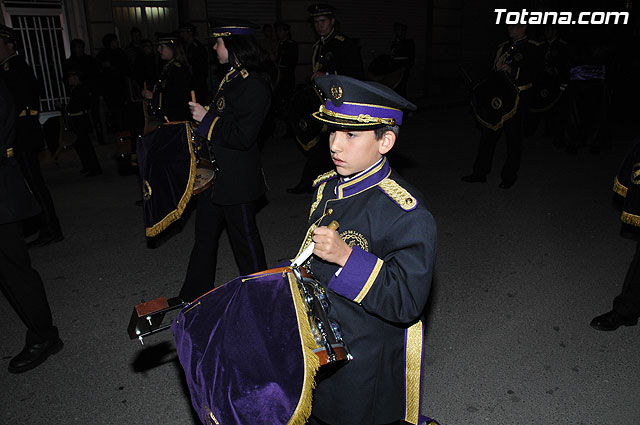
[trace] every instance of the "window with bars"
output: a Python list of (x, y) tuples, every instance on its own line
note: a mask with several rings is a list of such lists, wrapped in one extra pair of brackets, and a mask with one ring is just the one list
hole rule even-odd
[(122, 1), (114, 2), (113, 7), (113, 12), (114, 24), (117, 29), (118, 36), (123, 47), (130, 41), (130, 31), (132, 27), (136, 27), (140, 29), (145, 38), (153, 38), (154, 33), (159, 32), (170, 32), (176, 29), (178, 25), (178, 16), (176, 2), (156, 0), (157, 1)]
[(49, 14), (27, 15), (11, 14), (11, 24), (16, 34), (18, 41), (18, 50), (32, 68), (37, 78), (42, 84), (42, 88), (40, 104), (40, 111), (44, 113), (58, 111), (61, 104), (67, 97), (63, 80), (62, 63), (65, 58), (65, 36), (62, 23), (62, 14), (54, 12)]

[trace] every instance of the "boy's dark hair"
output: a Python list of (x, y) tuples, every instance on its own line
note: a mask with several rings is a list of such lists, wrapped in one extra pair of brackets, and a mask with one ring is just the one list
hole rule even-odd
[(379, 140), (383, 138), (384, 134), (388, 131), (390, 131), (394, 133), (397, 139), (399, 136), (399, 131), (400, 129), (398, 125), (385, 125), (385, 126), (374, 129), (375, 135), (376, 140)]
[(115, 34), (111, 33), (108, 33), (103, 36), (102, 41), (104, 48), (109, 48), (112, 42), (113, 41), (117, 41), (117, 37)]
[(71, 41), (70, 44), (71, 49), (73, 49), (77, 47), (80, 47), (84, 49), (85, 45), (85, 43), (82, 39), (76, 38)]
[(261, 65), (264, 59), (263, 54), (254, 36), (252, 35), (231, 35), (233, 36), (224, 37), (224, 44), (229, 54), (230, 64), (233, 66), (240, 64), (249, 71), (261, 70)]

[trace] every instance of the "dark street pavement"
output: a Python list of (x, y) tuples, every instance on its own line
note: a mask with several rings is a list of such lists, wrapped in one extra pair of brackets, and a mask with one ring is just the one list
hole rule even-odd
[[(612, 207), (612, 180), (635, 132), (630, 126), (614, 126), (613, 148), (595, 156), (585, 150), (571, 156), (553, 147), (549, 139), (539, 134), (526, 140), (519, 180), (509, 191), (497, 188), (504, 154), (504, 141), (498, 145), (493, 171), (486, 184), (461, 183), (460, 176), (470, 173), (479, 133), (466, 106), (438, 110), (423, 108), (409, 119), (390, 158), (392, 165), (423, 192), (437, 223), (439, 242), (436, 272), (428, 313), (423, 410), (444, 425), (496, 424), (501, 425), (639, 425), (640, 327), (621, 328), (611, 333), (596, 331), (588, 325), (593, 316), (609, 311), (633, 256), (636, 241), (620, 236), (619, 212)], [(118, 176), (113, 156), (114, 144), (97, 147), (106, 174), (84, 179), (75, 152), (65, 151), (58, 164), (47, 162), (43, 167), (66, 236), (62, 242), (30, 251), (34, 266), (42, 275), (65, 348), (40, 367), (19, 376), (6, 372), (10, 358), (22, 348), (25, 329), (4, 298), (0, 296), (0, 374), (1, 424), (34, 425), (135, 425), (195, 424), (169, 331), (147, 339), (144, 346), (128, 338), (126, 327), (134, 304), (160, 296), (177, 294), (184, 276), (193, 239), (194, 213), (151, 248), (145, 239), (136, 176)], [(267, 142), (262, 158), (269, 187), (268, 202), (258, 216), (269, 265), (295, 255), (305, 232), (310, 196), (286, 194), (285, 189), (297, 183), (304, 158), (291, 139), (275, 138)], [(226, 282), (238, 274), (227, 240), (223, 235), (217, 281)]]

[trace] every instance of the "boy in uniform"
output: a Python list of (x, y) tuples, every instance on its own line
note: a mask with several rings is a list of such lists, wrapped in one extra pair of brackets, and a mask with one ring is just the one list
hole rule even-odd
[[(315, 246), (307, 267), (322, 283), (331, 304), (329, 316), (339, 323), (353, 359), (318, 381), (314, 394), (311, 424), (351, 425), (414, 424), (436, 423), (420, 413), (420, 402), (424, 328), (421, 320), (429, 293), (436, 252), (436, 225), (419, 192), (392, 170), (385, 155), (394, 147), (402, 120), (402, 109), (416, 110), (415, 106), (386, 86), (337, 75), (317, 77), (316, 83), (327, 100), (313, 116), (330, 127), (329, 147), (335, 170), (322, 175), (314, 181), (315, 192), (309, 218), (310, 226), (300, 252), (313, 241)], [(326, 227), (333, 219), (340, 223), (337, 231)]]

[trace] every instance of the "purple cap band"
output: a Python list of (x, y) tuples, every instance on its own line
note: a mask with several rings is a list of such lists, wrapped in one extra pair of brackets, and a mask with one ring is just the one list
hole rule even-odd
[(232, 35), (251, 35), (255, 34), (255, 30), (251, 27), (237, 26), (225, 26), (213, 28), (212, 33), (213, 37), (222, 37)]
[[(325, 108), (330, 111), (338, 114), (350, 116), (355, 120), (361, 115), (367, 115), (373, 118), (390, 119), (395, 120), (395, 124), (400, 125), (402, 124), (402, 119), (403, 115), (402, 111), (397, 109), (381, 106), (366, 104), (361, 104), (344, 102), (339, 106), (335, 106), (329, 99), (326, 103)], [(344, 118), (348, 120), (352, 118)]]
[(599, 79), (604, 80), (606, 76), (606, 69), (605, 65), (583, 65), (571, 68), (570, 73), (570, 80), (590, 80)]

